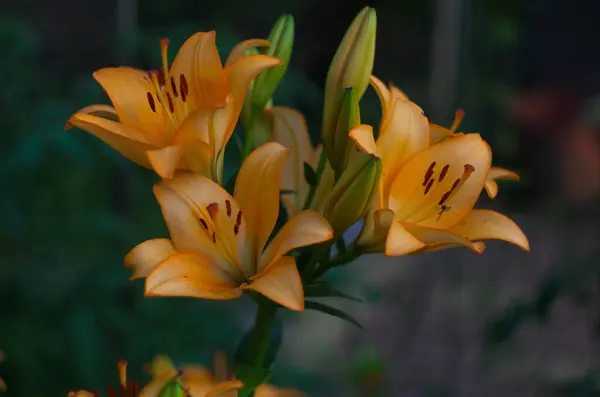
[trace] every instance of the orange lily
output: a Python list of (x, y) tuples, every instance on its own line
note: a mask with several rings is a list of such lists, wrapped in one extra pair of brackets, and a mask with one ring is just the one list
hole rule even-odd
[[(227, 384), (232, 381), (227, 365), (227, 358), (224, 353), (220, 352), (215, 354), (214, 367), (214, 372), (205, 367), (198, 365), (186, 365), (181, 368), (183, 389), (191, 396), (196, 397), (203, 397), (218, 385)], [(305, 394), (296, 390), (279, 388), (271, 385), (263, 384), (256, 388), (255, 393), (255, 397), (305, 397)], [(151, 364), (153, 376), (159, 376), (163, 373), (173, 371), (175, 367), (171, 360), (165, 356), (157, 356)], [(222, 397), (237, 397), (237, 390), (232, 390), (227, 393), (223, 393)]]
[(223, 188), (209, 179), (197, 174), (182, 174), (154, 186), (154, 192), (160, 204), (171, 238), (149, 240), (135, 247), (125, 258), (125, 265), (134, 269), (133, 278), (146, 277), (146, 296), (183, 296), (213, 299), (232, 299), (240, 296), (244, 291), (253, 290), (292, 310), (302, 310), (304, 306), (303, 288), (294, 258), (285, 254), (293, 249), (326, 241), (332, 237), (332, 229), (323, 217), (311, 210), (299, 212), (288, 221), (270, 243), (265, 247), (278, 218), (281, 174), (288, 150), (278, 143), (271, 142), (261, 146), (251, 153), (241, 166), (236, 182), (234, 197), (230, 196)]
[[(489, 197), (493, 199), (498, 195), (498, 185), (496, 180), (508, 180), (519, 181), (520, 179), (519, 175), (512, 171), (503, 168), (491, 166), (485, 182), (484, 187)], [(463, 135), (463, 133), (457, 133), (456, 131), (465, 115), (464, 110), (460, 109), (455, 112), (455, 117), (450, 129), (434, 124), (430, 124), (430, 144), (432, 145), (438, 143), (447, 138), (457, 136)]]
[[(233, 132), (239, 116), (249, 84), (262, 70), (281, 64), (278, 58), (260, 54), (244, 56), (245, 51), (252, 47), (269, 46), (269, 41), (255, 39), (239, 43), (231, 52), (223, 68), (215, 43), (215, 31), (195, 33), (184, 43), (170, 68), (167, 56), (168, 40), (161, 40), (162, 71), (147, 72), (128, 67), (106, 68), (96, 71), (93, 76), (102, 86), (109, 96), (114, 107), (103, 105), (88, 106), (71, 117), (67, 124), (67, 129), (74, 125), (94, 135), (137, 164), (154, 170), (165, 179), (171, 178), (176, 170), (190, 170), (204, 175), (218, 182), (222, 182), (223, 158), (225, 147)], [(118, 117), (119, 122), (100, 116)]]
[(367, 125), (356, 126), (350, 133), (351, 138), (362, 151), (379, 156), (383, 162), (383, 172), (380, 183), (379, 203), (374, 203), (373, 214), (367, 217), (357, 244), (365, 251), (383, 251), (388, 255), (399, 255), (424, 252), (459, 246), (466, 246), (480, 254), (486, 246), (479, 240), (490, 239), (503, 239), (529, 251), (529, 243), (522, 231), (512, 220), (494, 211), (472, 209), (483, 188), (491, 165), (491, 148), (478, 134), (453, 135), (429, 147), (428, 123), (420, 108), (412, 102), (399, 98), (392, 102), (393, 93), (375, 79), (371, 79), (383, 104), (383, 119), (381, 125), (380, 137), (375, 142), (372, 127)]
[[(127, 381), (127, 363), (124, 361), (119, 361), (118, 366), (120, 378), (120, 383), (119, 387), (120, 395), (134, 397), (160, 397), (164, 389), (183, 375), (181, 371), (174, 368), (165, 369), (140, 391), (138, 389), (138, 382)], [(183, 393), (184, 396), (203, 397), (224, 397), (226, 393), (243, 387), (242, 381), (234, 380), (214, 384), (202, 394), (189, 394), (189, 391)], [(100, 393), (95, 393), (83, 390), (69, 392), (68, 397), (98, 397)], [(109, 388), (109, 395), (117, 395), (113, 388)]]

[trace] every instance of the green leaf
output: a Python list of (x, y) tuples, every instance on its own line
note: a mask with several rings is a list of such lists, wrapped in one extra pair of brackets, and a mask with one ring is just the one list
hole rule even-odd
[(321, 298), (330, 297), (346, 299), (357, 302), (361, 303), (365, 302), (361, 299), (347, 294), (334, 288), (329, 284), (325, 283), (313, 284), (307, 285), (304, 289), (305, 297)]
[(184, 397), (184, 390), (181, 384), (176, 380), (175, 381), (166, 386), (161, 392), (160, 391), (159, 397)]
[(233, 195), (236, 181), (239, 170), (232, 175), (225, 185), (225, 190), (232, 195)]
[(248, 396), (260, 385), (264, 383), (268, 380), (271, 375), (271, 371), (264, 369), (254, 367), (249, 365), (243, 364), (237, 364), (233, 367), (237, 378), (244, 384), (244, 387), (238, 391), (238, 397), (244, 397)]
[[(271, 333), (267, 352), (264, 363), (265, 368), (270, 368), (276, 357), (281, 346), (283, 334), (283, 324), (280, 318), (276, 318), (271, 329)], [(253, 327), (252, 326), (244, 336), (238, 346), (234, 355), (235, 362), (239, 364), (246, 364), (250, 363), (252, 358), (250, 357)]]
[(318, 302), (310, 301), (305, 301), (305, 309), (314, 310), (322, 312), (341, 319), (346, 321), (362, 329), (365, 329), (358, 321), (346, 313), (340, 310), (324, 304)]
[(311, 186), (315, 187), (318, 183), (318, 179), (316, 174), (313, 168), (306, 162), (304, 162), (304, 176), (307, 183)]

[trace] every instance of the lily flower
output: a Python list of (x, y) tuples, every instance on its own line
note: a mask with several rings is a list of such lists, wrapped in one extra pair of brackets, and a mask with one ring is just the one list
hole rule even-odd
[[(484, 187), (489, 197), (493, 199), (498, 195), (498, 187), (497, 180), (506, 180), (519, 181), (520, 179), (519, 175), (512, 171), (499, 167), (491, 166), (485, 182)], [(461, 122), (465, 115), (464, 111), (462, 109), (458, 109), (455, 113), (455, 118), (450, 128), (448, 129), (442, 126), (434, 124), (430, 124), (430, 144), (432, 145), (440, 142), (447, 138), (463, 135), (463, 133), (458, 133), (456, 132), (459, 127)]]
[[(268, 41), (255, 39), (239, 43), (231, 52), (223, 68), (215, 43), (215, 31), (195, 33), (183, 44), (172, 65), (168, 65), (168, 39), (161, 40), (162, 70), (149, 72), (127, 67), (113, 67), (100, 69), (94, 73), (94, 77), (107, 93), (114, 107), (103, 105), (88, 106), (71, 117), (67, 124), (67, 129), (73, 126), (80, 128), (94, 135), (137, 164), (154, 170), (164, 179), (170, 179), (176, 170), (188, 170), (200, 173), (221, 183), (224, 150), (237, 122), (249, 84), (262, 70), (281, 64), (281, 60), (274, 57), (260, 54), (243, 56), (247, 49), (259, 46), (270, 46)], [(119, 121), (111, 119), (117, 117)]]
[[(141, 390), (139, 390), (138, 382), (127, 381), (127, 363), (124, 361), (119, 361), (117, 365), (119, 370), (120, 382), (118, 389), (108, 387), (109, 396), (134, 397), (159, 397), (164, 395), (163, 392), (168, 386), (177, 382), (181, 383), (183, 372), (174, 368), (165, 368), (161, 373), (156, 376)], [(227, 393), (243, 387), (243, 383), (237, 380), (214, 383), (213, 385), (205, 390), (203, 394), (191, 394), (183, 387), (179, 396), (184, 397), (188, 396), (192, 397), (216, 397), (223, 396)], [(101, 393), (82, 390), (77, 391), (71, 391), (67, 397), (99, 397)]]
[(304, 310), (304, 299), (302, 285), (294, 258), (284, 255), (293, 249), (326, 241), (332, 238), (332, 228), (322, 216), (311, 210), (296, 213), (267, 245), (268, 240), (277, 221), (279, 211), (280, 179), (288, 150), (279, 143), (270, 142), (254, 150), (243, 163), (238, 174), (233, 197), (217, 184), (202, 175), (185, 173), (155, 185), (154, 191), (162, 210), (171, 238), (149, 240), (135, 247), (125, 258), (125, 265), (134, 269), (133, 278), (146, 277), (146, 296), (182, 296), (215, 299), (232, 299), (240, 296), (244, 291), (253, 290), (292, 310)]
[[(204, 366), (196, 365), (185, 365), (181, 367), (183, 389), (192, 397), (203, 397), (217, 386), (230, 384), (235, 381), (235, 375), (230, 374), (228, 367), (226, 355), (222, 352), (217, 352), (214, 357), (214, 370), (212, 371)], [(255, 397), (305, 397), (305, 394), (296, 390), (280, 388), (271, 385), (263, 384), (256, 388), (255, 393)], [(153, 361), (151, 365), (151, 374), (155, 377), (159, 377), (165, 372), (171, 372), (176, 369), (173, 363), (167, 356), (157, 356)], [(223, 394), (223, 397), (237, 397), (237, 390), (231, 390), (227, 393)]]
[[(368, 217), (358, 242), (368, 251), (382, 250), (388, 255), (393, 256), (465, 246), (480, 254), (486, 246), (480, 240), (497, 239), (508, 241), (529, 252), (529, 242), (519, 227), (511, 220), (498, 212), (487, 210), (474, 210), (473, 207), (483, 189), (491, 165), (491, 148), (478, 134), (467, 134), (449, 138), (424, 150), (417, 152), (400, 166), (390, 185), (386, 196), (380, 199), (380, 208), (375, 211), (372, 220)], [(377, 155), (379, 149), (374, 140), (372, 127), (362, 124), (351, 131), (350, 136), (361, 150)], [(412, 133), (418, 133), (418, 129), (412, 129)]]

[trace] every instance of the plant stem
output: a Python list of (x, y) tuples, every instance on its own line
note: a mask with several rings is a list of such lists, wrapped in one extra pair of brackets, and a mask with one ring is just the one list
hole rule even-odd
[(244, 145), (242, 153), (242, 161), (249, 155), (252, 150), (253, 145), (254, 141), (254, 129), (255, 123), (261, 112), (254, 109), (250, 111), (250, 114), (245, 125), (245, 136)]
[(346, 264), (351, 262), (357, 258), (361, 255), (361, 252), (353, 246), (348, 248), (345, 255), (339, 255), (335, 258), (322, 266), (315, 269), (307, 280), (309, 282), (317, 279), (323, 275), (326, 271), (332, 268)]
[(272, 325), (275, 318), (277, 307), (269, 303), (258, 305), (255, 319), (255, 323), (252, 336), (252, 340), (250, 348), (250, 362), (254, 367), (262, 369), (264, 365), (268, 349)]
[(304, 202), (303, 209), (309, 209), (312, 202), (314, 198), (316, 192), (316, 188), (320, 182), (323, 173), (325, 168), (327, 158), (325, 149), (322, 149), (320, 157), (319, 162), (316, 173), (317, 185), (309, 187), (309, 192)]

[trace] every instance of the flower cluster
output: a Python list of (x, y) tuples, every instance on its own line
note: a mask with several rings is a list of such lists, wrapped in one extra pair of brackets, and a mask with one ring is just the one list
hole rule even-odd
[[(200, 32), (187, 39), (170, 65), (167, 39), (161, 40), (162, 68), (148, 71), (125, 67), (99, 69), (94, 75), (114, 105), (90, 105), (73, 114), (66, 128), (77, 127), (98, 137), (133, 162), (156, 172), (160, 178), (153, 189), (169, 232), (169, 238), (156, 238), (141, 243), (125, 256), (125, 265), (133, 270), (132, 278), (144, 278), (146, 296), (179, 296), (212, 299), (233, 299), (247, 293), (259, 304), (245, 364), (254, 369), (269, 369), (266, 347), (276, 309), (283, 307), (300, 312), (310, 303), (305, 297), (344, 296), (319, 278), (333, 267), (343, 265), (363, 254), (378, 253), (395, 256), (463, 247), (482, 254), (485, 239), (501, 239), (529, 251), (528, 238), (512, 220), (495, 211), (473, 208), (484, 188), (492, 199), (498, 194), (497, 179), (519, 179), (514, 172), (491, 166), (492, 150), (479, 134), (456, 132), (465, 113), (458, 111), (450, 129), (431, 123), (420, 107), (392, 84), (387, 85), (372, 74), (376, 36), (376, 12), (367, 6), (353, 21), (334, 56), (326, 78), (321, 145), (314, 148), (302, 113), (273, 103), (272, 96), (284, 76), (291, 58), (294, 36), (294, 19), (288, 15), (279, 18), (268, 38), (247, 40), (234, 47), (223, 66), (215, 42), (215, 32)], [(213, 395), (248, 384), (246, 379), (191, 384), (190, 379), (209, 379), (189, 369), (184, 369), (183, 390), (198, 390), (193, 396)], [(224, 152), (238, 125), (244, 127), (243, 143), (238, 145), (243, 162), (233, 177), (224, 181)], [(360, 100), (370, 85), (376, 91), (383, 111), (378, 128), (361, 123)], [(164, 360), (153, 381), (138, 395), (153, 396), (183, 375)], [(349, 243), (342, 236), (357, 222), (362, 229), (356, 240)], [(341, 312), (320, 303), (310, 307), (348, 319)], [(260, 394), (262, 379), (249, 385), (249, 393)], [(212, 393), (207, 385), (219, 389)]]

